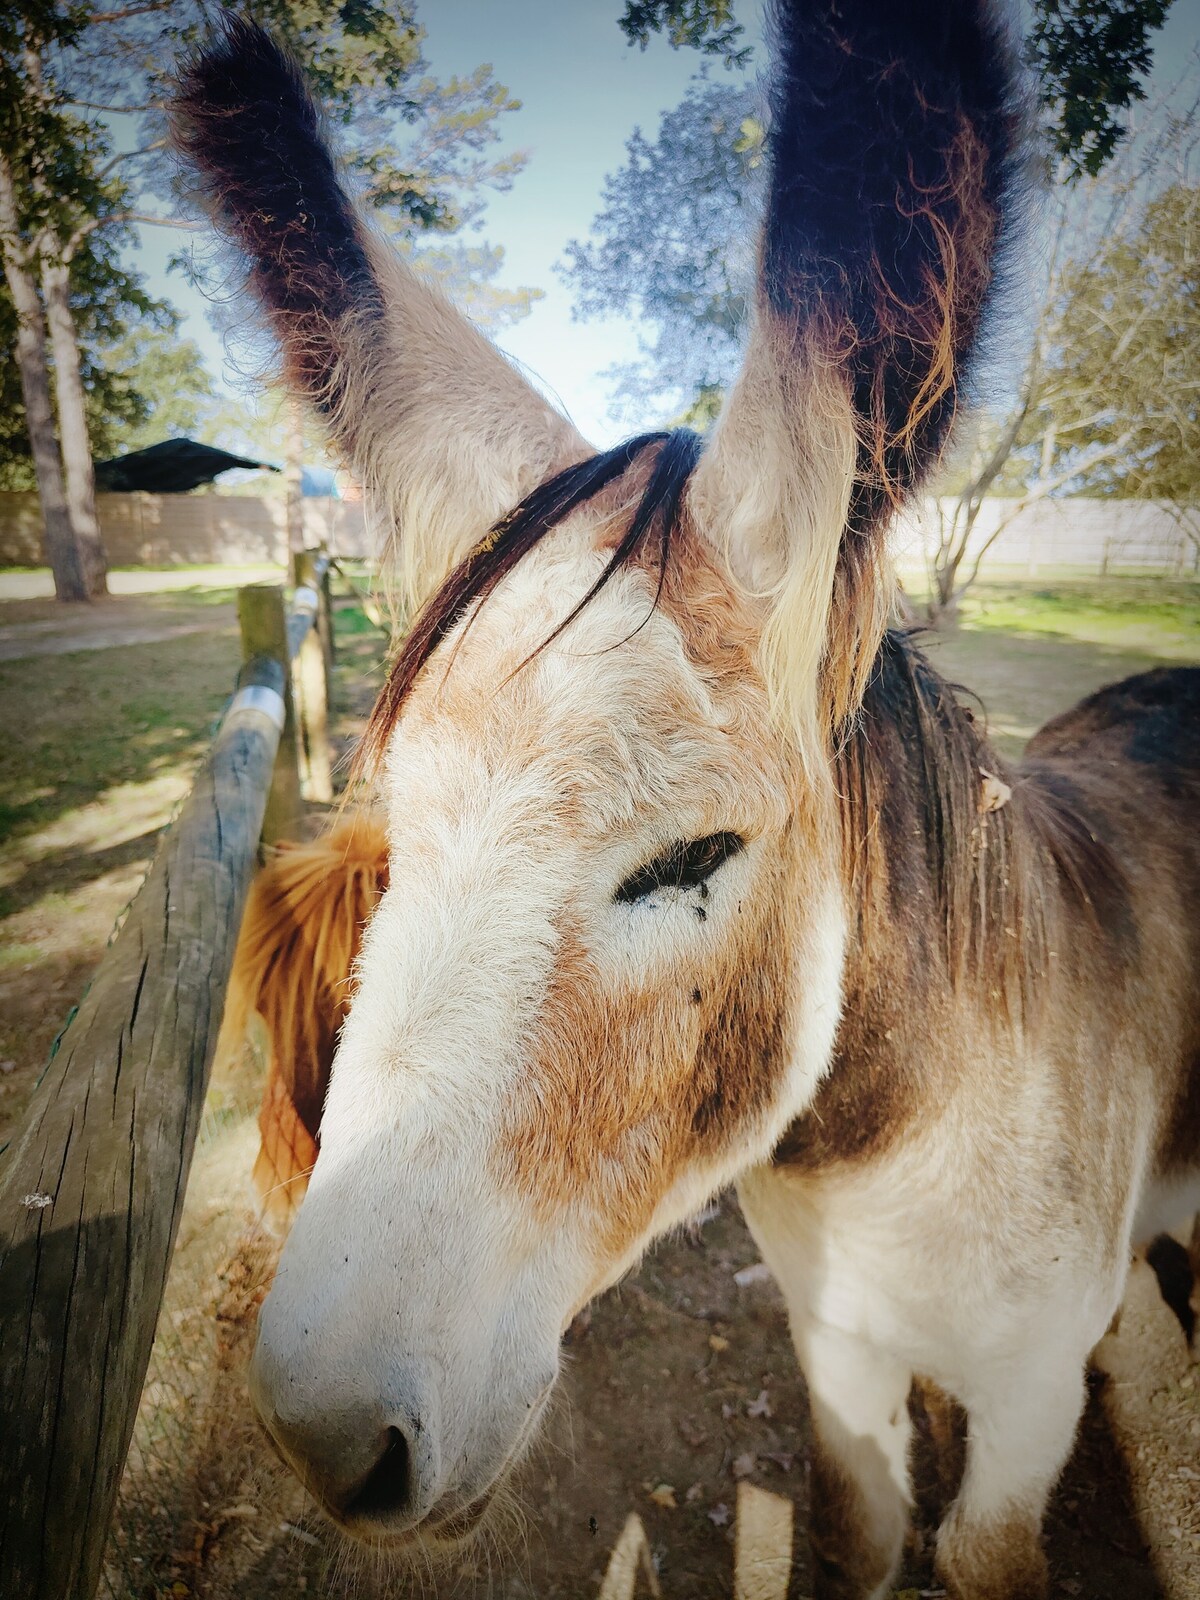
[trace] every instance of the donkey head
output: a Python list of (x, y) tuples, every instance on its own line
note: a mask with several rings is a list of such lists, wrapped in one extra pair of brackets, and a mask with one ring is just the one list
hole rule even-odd
[(960, 0), (799, 0), (778, 6), (771, 181), (756, 310), (743, 373), (710, 440), (652, 434), (600, 457), (487, 343), (376, 239), (343, 193), (298, 71), (261, 32), (237, 22), (185, 76), (176, 105), (176, 140), (200, 173), (217, 220), (245, 255), (293, 384), (317, 406), (394, 540), (400, 584), (422, 609), (374, 715), (365, 757), (390, 823), (390, 883), (368, 930), (323, 1116), (320, 1157), (262, 1317), (253, 1373), (255, 1405), (284, 1453), (343, 1527), (374, 1541), (450, 1540), (471, 1527), (532, 1433), (557, 1371), (559, 1337), (575, 1312), (715, 1190), (763, 1159), (811, 1099), (834, 1050), (847, 919), (829, 753), (870, 672), (888, 598), (880, 549), (884, 523), (941, 449), (989, 285), (1015, 145), (1005, 46), (978, 7)]

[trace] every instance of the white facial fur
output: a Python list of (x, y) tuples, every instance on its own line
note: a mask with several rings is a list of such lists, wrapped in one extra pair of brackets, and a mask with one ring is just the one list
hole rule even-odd
[[(480, 1499), (529, 1438), (557, 1367), (558, 1338), (576, 1310), (635, 1261), (647, 1243), (768, 1151), (812, 1093), (829, 1059), (838, 1010), (844, 926), (834, 873), (815, 870), (778, 906), (785, 865), (796, 848), (787, 768), (777, 750), (761, 750), (763, 706), (690, 660), (677, 622), (653, 607), (653, 583), (638, 570), (622, 572), (557, 642), (510, 678), (592, 580), (600, 563), (587, 527), (565, 528), (521, 563), (466, 631), (431, 660), (390, 742), (382, 788), (389, 813), (390, 883), (365, 938), (356, 997), (339, 1047), (322, 1127), (320, 1158), (263, 1314), (255, 1370), (256, 1402), (282, 1446), (324, 1501), (358, 1532), (384, 1539), (455, 1516)], [(803, 973), (795, 998), (778, 998), (786, 1024), (779, 1060), (731, 1130), (694, 1141), (671, 1121), (701, 1044), (705, 1010), (691, 994), (737, 984), (757, 906), (770, 900), (785, 964)], [(663, 890), (631, 904), (613, 899), (620, 882), (667, 846), (727, 829), (747, 845), (717, 870), (702, 901), (696, 891)], [(361, 1515), (352, 1493), (369, 1473), (390, 1427), (407, 1440), (411, 1481), (405, 1504)]]

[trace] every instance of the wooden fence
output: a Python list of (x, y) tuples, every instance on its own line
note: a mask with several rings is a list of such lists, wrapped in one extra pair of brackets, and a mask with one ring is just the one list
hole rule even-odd
[(243, 662), (236, 689), (203, 767), (79, 1008), (58, 1043), (13, 1143), (0, 1153), (0, 1592), (6, 1600), (93, 1600), (101, 1562), (159, 1315), (244, 903), (263, 836), (292, 830), (304, 786), (316, 797), (328, 786), (328, 753), (323, 768), (315, 745), (324, 732), (329, 636), (328, 559), (308, 554), (298, 562), (300, 582), (289, 613), (279, 585), (242, 589)]

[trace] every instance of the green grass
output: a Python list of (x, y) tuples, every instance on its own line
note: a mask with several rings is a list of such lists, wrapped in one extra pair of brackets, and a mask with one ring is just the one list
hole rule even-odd
[(969, 591), (962, 607), (961, 626), (994, 632), (1047, 635), (1125, 649), (1147, 651), (1161, 659), (1195, 659), (1200, 656), (1200, 582), (1159, 578), (1125, 578), (1113, 580), (1078, 580), (1034, 585), (992, 580)]
[(927, 636), (925, 643), (938, 668), (978, 696), (987, 714), (989, 731), (1003, 754), (1015, 759), (1036, 727), (1104, 684), (1165, 664), (1200, 661), (1200, 583), (1156, 577), (1091, 580), (1076, 577), (1044, 582), (994, 579), (979, 584), (964, 600), (959, 626)]
[[(231, 692), (238, 659), (237, 637), (227, 621), (211, 633), (191, 634), (169, 641), (0, 663), (0, 701), (5, 707), (6, 738), (0, 745), (0, 848), (14, 846), (112, 790), (193, 768), (201, 759), (225, 700)], [(36, 872), (27, 872), (0, 893), (0, 915), (9, 913), (29, 897), (63, 881), (51, 860), (42, 859)], [(67, 881), (103, 870), (104, 850), (89, 852), (87, 860), (73, 860), (68, 848), (58, 864)]]

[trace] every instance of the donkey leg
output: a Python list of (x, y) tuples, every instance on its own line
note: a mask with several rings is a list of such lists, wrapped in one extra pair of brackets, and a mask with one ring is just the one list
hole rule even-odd
[(1073, 1356), (1069, 1361), (1042, 1348), (988, 1383), (976, 1383), (971, 1394), (963, 1396), (969, 1418), (966, 1467), (960, 1492), (938, 1534), (937, 1571), (953, 1600), (1044, 1600), (1049, 1574), (1040, 1536), (1046, 1503), (1071, 1450), (1084, 1402), (1084, 1361)]
[(813, 1322), (793, 1323), (793, 1337), (809, 1391), (813, 1428), (810, 1530), (816, 1600), (873, 1600), (890, 1593), (890, 1583), (899, 1562), (910, 1509), (908, 1458), (911, 1430), (907, 1401), (912, 1374), (887, 1354), (844, 1333)]

